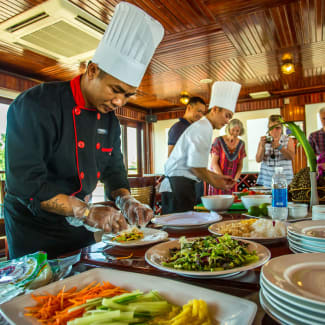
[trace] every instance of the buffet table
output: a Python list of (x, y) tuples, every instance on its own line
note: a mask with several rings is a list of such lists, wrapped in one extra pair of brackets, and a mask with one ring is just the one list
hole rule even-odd
[[(75, 266), (73, 272), (81, 272), (94, 267), (104, 267), (117, 269), (126, 271), (159, 276), (184, 282), (214, 290), (249, 299), (256, 302), (259, 308), (254, 324), (276, 324), (276, 322), (266, 315), (259, 305), (258, 293), (259, 289), (259, 282), (260, 268), (252, 270), (230, 277), (215, 279), (200, 279), (183, 277), (172, 273), (161, 271), (151, 266), (144, 260), (144, 254), (150, 245), (133, 248), (122, 248), (109, 245), (103, 242), (99, 242), (82, 250), (80, 263)], [(185, 229), (162, 228), (168, 233), (170, 239), (176, 239), (182, 236), (192, 237), (209, 235), (208, 227), (199, 227), (201, 228)], [(271, 244), (265, 245), (271, 252), (271, 258), (291, 253), (288, 247), (287, 239)], [(223, 214), (223, 220), (229, 220), (242, 219), (247, 218), (239, 213), (230, 214)], [(115, 257), (126, 257), (132, 254), (131, 258), (116, 260)]]

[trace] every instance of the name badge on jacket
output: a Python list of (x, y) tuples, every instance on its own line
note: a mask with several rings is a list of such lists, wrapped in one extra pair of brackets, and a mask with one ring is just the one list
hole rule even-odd
[(107, 135), (108, 134), (108, 130), (107, 129), (103, 129), (99, 128), (98, 130), (97, 128), (97, 133), (101, 135)]

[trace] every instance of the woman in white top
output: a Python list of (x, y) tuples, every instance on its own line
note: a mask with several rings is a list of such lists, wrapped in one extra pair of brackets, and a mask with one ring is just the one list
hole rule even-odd
[(281, 115), (272, 115), (269, 117), (268, 128), (275, 126), (269, 133), (269, 136), (262, 136), (259, 143), (256, 158), (256, 162), (262, 162), (259, 175), (257, 181), (257, 185), (262, 185), (270, 188), (272, 184), (272, 177), (275, 171), (275, 167), (283, 167), (283, 172), (286, 176), (287, 182), (289, 185), (293, 178), (293, 173), (292, 162), (295, 155), (294, 144), (293, 140), (286, 135), (283, 134), (283, 126), (279, 125), (280, 121)]

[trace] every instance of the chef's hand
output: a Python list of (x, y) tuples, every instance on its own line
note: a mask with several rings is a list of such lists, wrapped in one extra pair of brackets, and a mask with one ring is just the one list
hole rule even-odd
[(73, 213), (75, 218), (82, 220), (84, 224), (94, 228), (101, 229), (105, 232), (110, 233), (116, 233), (128, 228), (127, 223), (121, 212), (110, 206), (100, 205), (90, 205), (74, 197), (70, 197), (70, 202), (72, 207)]
[(153, 218), (153, 212), (151, 208), (147, 205), (143, 204), (134, 198), (130, 195), (126, 195), (122, 196), (118, 196), (115, 202), (116, 206), (120, 209), (122, 213), (132, 226), (135, 224), (141, 227), (146, 226), (149, 221)]
[(226, 190), (230, 190), (231, 189), (235, 186), (236, 182), (234, 179), (229, 176), (223, 175), (217, 175), (216, 173), (215, 177), (216, 183), (217, 181), (217, 185), (216, 187), (220, 189)]

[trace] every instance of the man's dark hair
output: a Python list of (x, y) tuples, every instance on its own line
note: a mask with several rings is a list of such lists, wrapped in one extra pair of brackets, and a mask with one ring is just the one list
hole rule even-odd
[(196, 96), (195, 97), (191, 97), (189, 100), (188, 105), (193, 105), (199, 103), (204, 104), (202, 105), (206, 105), (205, 101), (200, 97)]

